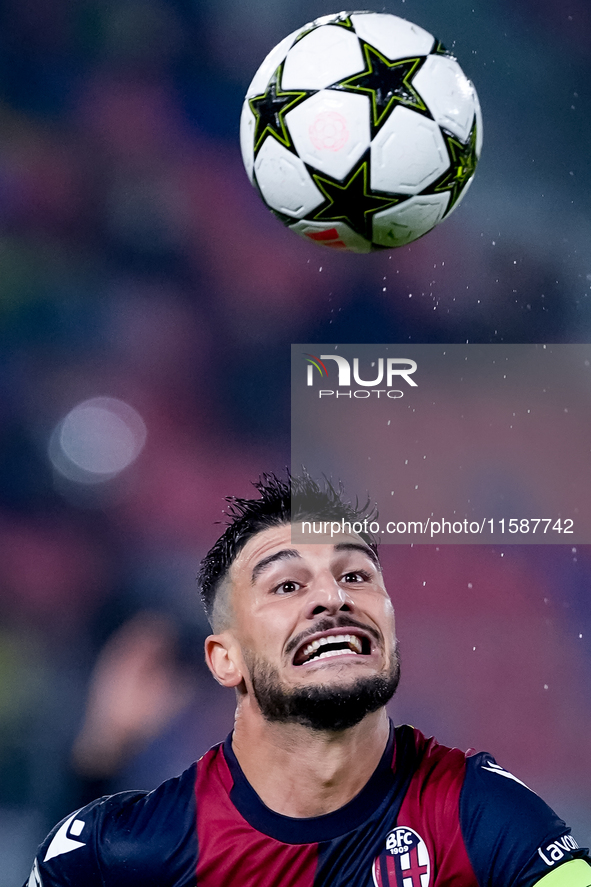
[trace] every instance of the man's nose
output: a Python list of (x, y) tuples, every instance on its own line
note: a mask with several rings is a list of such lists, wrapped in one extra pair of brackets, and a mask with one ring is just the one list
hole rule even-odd
[(307, 617), (310, 618), (323, 614), (328, 615), (333, 615), (340, 611), (349, 612), (353, 609), (352, 601), (346, 590), (331, 576), (320, 579), (310, 590), (310, 594), (306, 603)]

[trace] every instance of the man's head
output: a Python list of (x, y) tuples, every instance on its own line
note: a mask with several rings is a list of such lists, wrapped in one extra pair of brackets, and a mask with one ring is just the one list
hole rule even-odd
[(340, 493), (329, 484), (322, 488), (307, 476), (284, 481), (266, 476), (256, 486), (262, 498), (253, 500), (231, 500), (233, 522), (204, 559), (200, 575), (202, 594), (215, 633), (206, 641), (206, 655), (210, 669), (220, 684), (237, 687), (239, 702), (255, 700), (258, 712), (268, 721), (303, 724), (318, 730), (340, 730), (359, 722), (366, 714), (383, 706), (395, 691), (399, 674), (392, 607), (383, 582), (374, 540), (352, 532), (339, 533), (333, 537), (315, 537), (315, 543), (292, 543), (290, 520), (343, 520), (353, 523), (367, 512), (342, 501)]
[[(231, 565), (252, 536), (272, 527), (288, 525), (290, 521), (317, 520), (354, 522), (365, 517), (371, 520), (372, 514), (369, 501), (363, 507), (342, 501), (342, 489), (337, 489), (328, 481), (322, 487), (308, 475), (291, 476), (285, 481), (269, 473), (253, 484), (261, 497), (254, 499), (227, 497), (229, 521), (225, 531), (202, 560), (198, 580), (206, 613), (214, 631), (224, 626), (229, 617), (226, 597), (227, 585), (226, 581)], [(377, 554), (377, 545), (372, 536), (361, 534), (371, 549)]]

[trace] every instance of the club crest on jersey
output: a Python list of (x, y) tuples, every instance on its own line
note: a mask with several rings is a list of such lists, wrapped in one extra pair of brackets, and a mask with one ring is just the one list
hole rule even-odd
[(372, 868), (372, 872), (374, 887), (428, 887), (430, 879), (430, 859), (426, 844), (415, 830), (406, 826), (397, 826), (386, 835), (385, 848), (375, 859)]

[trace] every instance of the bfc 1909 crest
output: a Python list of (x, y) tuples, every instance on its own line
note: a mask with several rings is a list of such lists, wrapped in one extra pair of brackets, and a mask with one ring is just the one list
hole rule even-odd
[(414, 829), (404, 826), (397, 826), (386, 835), (385, 848), (375, 859), (372, 868), (372, 872), (374, 887), (429, 887), (431, 866), (428, 850), (424, 841)]

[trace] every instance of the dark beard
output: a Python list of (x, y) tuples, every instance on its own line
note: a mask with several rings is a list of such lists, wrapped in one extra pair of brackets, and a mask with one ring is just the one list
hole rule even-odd
[(336, 732), (355, 726), (368, 714), (384, 706), (393, 697), (401, 677), (397, 644), (389, 672), (357, 678), (353, 683), (345, 686), (312, 685), (288, 690), (282, 685), (276, 669), (264, 660), (247, 657), (255, 697), (264, 717), (271, 722), (299, 724), (314, 730)]

